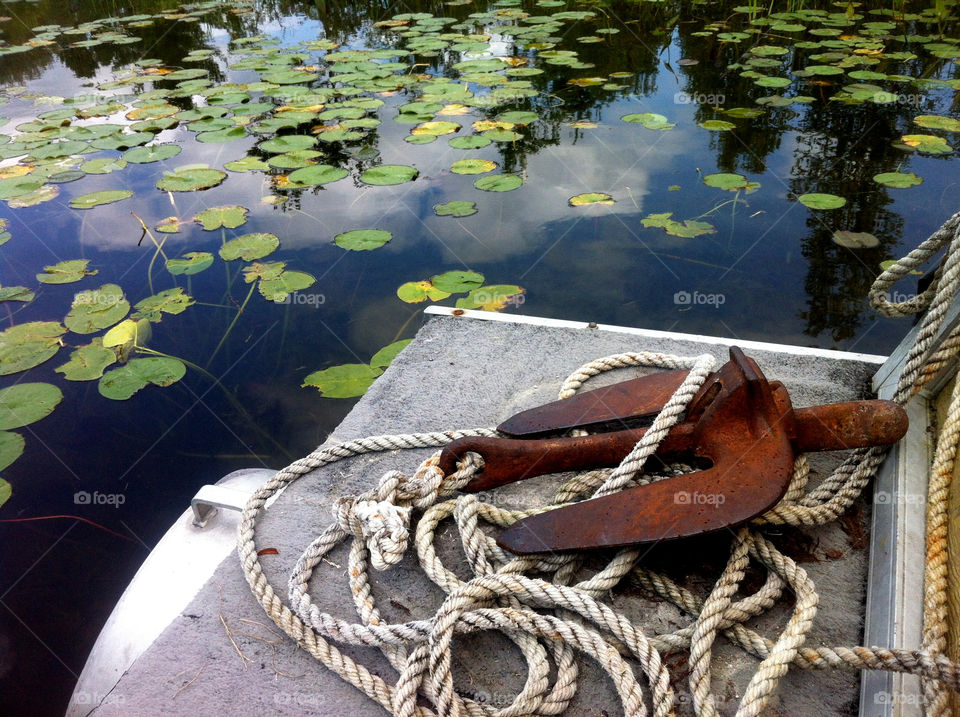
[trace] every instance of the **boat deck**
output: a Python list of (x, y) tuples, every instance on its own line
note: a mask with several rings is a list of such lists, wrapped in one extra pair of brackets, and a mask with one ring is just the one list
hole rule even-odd
[[(883, 357), (555, 322), (546, 325), (475, 319), (442, 315), (428, 320), (411, 343), (328, 439), (337, 442), (369, 435), (493, 426), (517, 411), (553, 400), (563, 379), (583, 362), (612, 353), (646, 350), (691, 356), (707, 352), (726, 362), (728, 344), (737, 343), (756, 359), (769, 379), (785, 382), (796, 407), (865, 397)], [(111, 619), (78, 686), (69, 714), (253, 715), (258, 714), (382, 715), (382, 709), (315, 661), (275, 627), (252, 596), (234, 551), (229, 551), (192, 599), (172, 597), (150, 615), (159, 636), (143, 649), (128, 646), (120, 660), (116, 643), (134, 614), (128, 600)], [(868, 555), (869, 499), (864, 499), (839, 521), (811, 530), (784, 528), (771, 537), (812, 576), (821, 598), (809, 645), (861, 645)], [(330, 506), (338, 496), (366, 491), (388, 470), (413, 471), (429, 450), (360, 456), (312, 473), (289, 486), (260, 518), (257, 547), (278, 550), (262, 558), (270, 582), (285, 595), (288, 574), (304, 548), (330, 521)], [(526, 670), (518, 650), (500, 635), (477, 634), (455, 640), (454, 675), (460, 691), (499, 707), (507, 706), (523, 684)], [(858, 711), (860, 674), (853, 670), (788, 673), (769, 714), (853, 715)], [(729, 534), (657, 545), (642, 559), (703, 597), (726, 561)], [(387, 621), (401, 621), (432, 616), (443, 596), (408, 555), (398, 567), (372, 576), (375, 595)], [(713, 685), (721, 714), (732, 714), (758, 661), (720, 638), (715, 648)], [(614, 591), (613, 604), (649, 632), (672, 631), (692, 621), (671, 605), (624, 583)], [(312, 579), (314, 601), (323, 609), (350, 621), (356, 619), (345, 577), (346, 547), (340, 546)], [(621, 709), (612, 685), (588, 659), (582, 660), (579, 692), (567, 713), (578, 715), (619, 714)], [(528, 504), (550, 495), (560, 479), (551, 475), (501, 489), (495, 497), (502, 505)], [(236, 524), (236, 515), (222, 509), (204, 529), (192, 527), (187, 513), (158, 548), (177, 551), (175, 534), (190, 533), (197, 540)], [(687, 689), (685, 654), (666, 658), (677, 681), (678, 714), (693, 714)], [(396, 674), (376, 650), (343, 648), (392, 684)], [(789, 602), (754, 621), (751, 627), (773, 638), (788, 618)], [(606, 373), (587, 384), (588, 388), (637, 376), (638, 368)], [(826, 473), (840, 458), (832, 453), (811, 457), (815, 469)], [(452, 533), (440, 537), (438, 546), (452, 556), (458, 548)], [(746, 583), (755, 590), (764, 575), (756, 569)], [(149, 562), (130, 586), (147, 579)]]

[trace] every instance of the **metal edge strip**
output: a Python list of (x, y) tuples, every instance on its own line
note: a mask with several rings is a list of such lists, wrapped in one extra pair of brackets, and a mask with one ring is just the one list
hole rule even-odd
[(473, 319), (516, 324), (571, 329), (588, 329), (621, 333), (651, 338), (687, 341), (726, 346), (738, 346), (745, 349), (783, 353), (800, 356), (821, 357), (835, 360), (852, 361), (881, 365), (887, 361), (888, 357), (879, 355), (859, 353), (738, 339), (610, 325), (514, 314), (505, 314), (489, 311), (463, 309), (434, 305), (424, 308), (425, 315)]

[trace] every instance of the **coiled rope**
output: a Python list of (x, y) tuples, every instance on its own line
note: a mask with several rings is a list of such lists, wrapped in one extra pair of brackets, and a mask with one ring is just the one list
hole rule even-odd
[[(696, 715), (718, 715), (711, 685), (712, 646), (720, 634), (761, 660), (738, 705), (737, 716), (758, 716), (791, 666), (804, 670), (848, 667), (913, 673), (923, 677), (929, 715), (948, 715), (945, 687), (960, 691), (960, 666), (945, 657), (946, 497), (960, 430), (960, 391), (955, 390), (937, 448), (929, 495), (923, 644), (916, 651), (854, 646), (803, 647), (816, 615), (818, 595), (807, 573), (763, 536), (764, 525), (816, 526), (834, 520), (853, 504), (882, 462), (885, 449), (857, 449), (820, 484), (808, 492), (809, 467), (804, 455), (796, 459), (794, 475), (783, 500), (765, 515), (737, 529), (727, 564), (705, 600), (639, 562), (639, 549), (620, 549), (601, 571), (588, 580), (572, 584), (582, 561), (574, 554), (520, 558), (504, 552), (480, 527), (480, 521), (499, 527), (577, 499), (605, 495), (658, 478), (642, 472), (645, 462), (678, 419), (716, 362), (708, 354), (691, 359), (656, 353), (626, 353), (602, 358), (582, 366), (564, 382), (559, 397), (569, 397), (594, 375), (616, 368), (639, 366), (690, 370), (688, 377), (656, 417), (650, 430), (616, 469), (581, 474), (561, 486), (550, 505), (528, 510), (506, 510), (468, 495), (452, 496), (483, 468), (479, 457), (470, 453), (451, 475), (441, 474), (437, 451), (410, 475), (388, 471), (373, 490), (335, 502), (333, 523), (307, 547), (290, 576), (286, 603), (265, 577), (255, 544), (256, 521), (266, 502), (280, 490), (311, 471), (352, 456), (379, 451), (442, 446), (462, 436), (496, 436), (492, 428), (370, 437), (319, 449), (281, 470), (253, 495), (243, 511), (237, 549), (248, 584), (271, 619), (309, 653), (391, 713), (401, 717), (555, 715), (565, 711), (577, 689), (577, 651), (593, 658), (611, 679), (626, 715), (646, 716), (644, 689), (624, 654), (638, 661), (656, 717), (674, 714), (674, 695), (662, 654), (689, 651), (690, 687)], [(960, 212), (920, 246), (881, 275), (870, 291), (871, 305), (886, 315), (901, 316), (926, 310), (893, 399), (903, 404), (960, 350), (960, 332), (953, 332), (935, 351), (932, 346), (960, 281)], [(450, 646), (454, 633), (500, 630), (518, 646), (528, 666), (526, 683), (508, 707), (498, 709), (458, 693), (454, 688)], [(380, 571), (397, 564), (408, 550), (411, 530), (418, 559), (426, 575), (447, 594), (431, 619), (384, 623), (371, 590), (367, 564)], [(693, 623), (676, 631), (649, 636), (603, 600), (625, 578), (691, 614)], [(327, 552), (352, 535), (347, 574), (359, 622), (349, 622), (319, 610), (308, 593), (314, 570)], [(891, 304), (884, 295), (894, 283), (946, 247), (946, 255), (925, 293), (902, 304)], [(453, 517), (472, 576), (464, 582), (440, 561), (433, 544), (439, 525)], [(744, 624), (774, 606), (787, 589), (796, 597), (790, 617), (775, 641), (759, 635)], [(392, 685), (340, 651), (334, 643), (378, 647), (399, 674)], [(767, 569), (766, 582), (751, 596), (734, 600), (751, 561)], [(417, 703), (424, 696), (432, 707)]]

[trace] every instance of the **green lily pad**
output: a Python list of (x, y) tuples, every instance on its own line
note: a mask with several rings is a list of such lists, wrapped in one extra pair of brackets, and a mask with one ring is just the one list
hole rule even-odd
[(496, 192), (504, 192), (514, 190), (522, 186), (523, 182), (522, 178), (516, 175), (510, 174), (497, 174), (479, 178), (474, 182), (474, 186), (478, 189), (485, 191)]
[(783, 77), (765, 76), (754, 79), (754, 84), (761, 87), (776, 88), (781, 88), (789, 86), (791, 82), (790, 78)]
[(166, 160), (178, 155), (182, 151), (180, 146), (175, 144), (159, 144), (157, 145), (142, 147), (137, 147), (124, 152), (121, 156), (124, 161), (131, 163), (143, 164)]
[(105, 174), (124, 169), (127, 165), (127, 161), (122, 158), (116, 157), (109, 157), (91, 160), (84, 162), (81, 166), (81, 170), (88, 174)]
[(396, 185), (414, 180), (418, 175), (420, 171), (413, 167), (404, 165), (381, 165), (365, 170), (360, 176), (360, 181), (366, 184), (380, 186)]
[(61, 191), (57, 185), (46, 184), (37, 189), (7, 200), (8, 206), (12, 208), (24, 208), (34, 206), (55, 199)]
[(474, 289), (465, 297), (458, 300), (456, 304), (456, 308), (471, 309), (480, 309), (488, 311), (499, 311), (505, 308), (509, 303), (521, 303), (520, 298), (525, 292), (523, 288), (513, 285), (489, 285)]
[(140, 390), (150, 384), (165, 387), (179, 381), (186, 374), (186, 367), (181, 361), (170, 357), (149, 357), (134, 359), (118, 368), (105, 373), (100, 379), (98, 385), (99, 393), (105, 397), (114, 400), (127, 400)]
[(32, 368), (45, 362), (57, 353), (60, 347), (60, 338), (67, 330), (57, 322), (29, 322), (9, 327), (0, 333), (0, 375), (8, 375)]
[(754, 190), (760, 186), (759, 183), (750, 182), (745, 176), (731, 173), (717, 173), (704, 176), (703, 180), (705, 185), (729, 191)]
[(392, 234), (384, 230), (372, 229), (358, 229), (336, 235), (334, 240), (336, 244), (342, 248), (349, 250), (360, 251), (377, 249), (386, 243), (392, 238)]
[(931, 135), (912, 134), (901, 136), (901, 143), (922, 153), (935, 154), (944, 154), (952, 152), (952, 147), (942, 138)]
[(198, 222), (202, 225), (204, 230), (212, 231), (221, 228), (236, 228), (246, 223), (247, 208), (237, 205), (210, 208), (202, 211), (194, 217), (194, 221)]
[(191, 275), (196, 274), (206, 269), (211, 266), (214, 260), (214, 256), (210, 252), (198, 251), (184, 253), (181, 258), (167, 260), (165, 265), (167, 270), (174, 275)]
[(436, 288), (430, 281), (422, 280), (423, 281), (406, 282), (397, 289), (397, 296), (403, 301), (407, 303), (419, 303), (427, 300), (436, 301), (449, 297), (450, 293)]
[(229, 161), (224, 164), (225, 169), (236, 172), (246, 172), (260, 170), (269, 170), (269, 164), (255, 157), (248, 156), (238, 160)]
[(451, 172), (459, 174), (480, 174), (492, 171), (498, 167), (497, 163), (489, 160), (470, 158), (472, 159), (464, 159), (455, 161), (451, 166)]
[[(0, 506), (4, 505), (8, 501), (12, 494), (12, 486), (4, 479), (0, 478)], [(23, 49), (30, 49), (28, 46)]]
[(345, 178), (350, 173), (345, 169), (325, 164), (318, 164), (294, 170), (287, 178), (288, 182), (279, 188), (298, 188), (328, 184)]
[(302, 387), (311, 386), (317, 388), (323, 396), (331, 398), (350, 398), (363, 395), (378, 376), (382, 373), (382, 369), (372, 367), (367, 364), (345, 364), (314, 372), (305, 377)]
[[(0, 431), (0, 470), (4, 469), (13, 463), (22, 453), (25, 446), (25, 442), (22, 436), (16, 433), (5, 431)], [(7, 494), (5, 498), (3, 494), (4, 492), (3, 486), (0, 486), (0, 506), (9, 496), (9, 484), (7, 484)]]
[(960, 120), (948, 117), (935, 115), (921, 115), (914, 118), (913, 122), (922, 127), (932, 129), (937, 129), (955, 132), (960, 132)]
[(834, 242), (840, 246), (853, 249), (868, 248), (874, 248), (880, 245), (879, 239), (875, 235), (865, 232), (855, 232), (844, 230), (833, 231), (832, 237)]
[(478, 212), (475, 202), (461, 200), (455, 200), (450, 202), (434, 205), (434, 211), (439, 216), (446, 216), (463, 217), (472, 215)]
[(613, 205), (615, 202), (610, 194), (602, 193), (595, 193), (584, 193), (570, 197), (568, 201), (571, 206), (584, 206), (597, 204), (606, 205)]
[(259, 147), (262, 151), (277, 154), (285, 153), (297, 150), (311, 149), (316, 143), (316, 138), (311, 136), (303, 135), (283, 135), (261, 143)]
[(0, 430), (5, 430), (17, 428), (28, 425), (40, 420), (52, 413), (63, 397), (59, 388), (49, 383), (21, 383), (10, 387), (0, 390)]
[(102, 376), (105, 369), (117, 361), (117, 354), (110, 348), (105, 348), (102, 344), (102, 338), (96, 337), (90, 344), (82, 346), (71, 352), (70, 359), (67, 363), (55, 368), (56, 372), (63, 374), (65, 379), (71, 381), (84, 381), (98, 379)]
[(28, 288), (21, 286), (11, 286), (7, 287), (0, 287), (0, 302), (7, 301), (31, 302), (35, 297), (34, 292)]
[(371, 368), (385, 368), (389, 366), (399, 353), (411, 343), (413, 339), (404, 339), (392, 343), (382, 348), (374, 354), (370, 362)]
[(513, 142), (522, 138), (521, 134), (512, 130), (500, 128), (496, 128), (492, 129), (486, 130), (482, 132), (483, 137), (496, 142)]
[(225, 128), (219, 130), (199, 132), (196, 136), (196, 140), (205, 143), (225, 143), (242, 139), (248, 136), (247, 130), (243, 127), (237, 126)]
[(449, 293), (454, 293), (467, 292), (480, 287), (483, 283), (484, 279), (483, 275), (477, 272), (465, 270), (454, 270), (435, 276), (430, 279), (430, 284), (440, 290)]
[(316, 282), (314, 277), (304, 272), (283, 270), (276, 276), (261, 279), (258, 285), (258, 289), (263, 297), (268, 300), (279, 303), (285, 301), (290, 293), (308, 288)]
[(251, 233), (233, 239), (225, 243), (219, 251), (220, 257), (227, 261), (242, 259), (246, 261), (254, 261), (266, 257), (279, 247), (279, 240), (276, 235), (269, 233)]
[(669, 122), (665, 116), (654, 113), (631, 113), (621, 117), (622, 121), (630, 123), (639, 123), (647, 129), (660, 130), (667, 130), (672, 128), (676, 125)]
[(796, 199), (809, 208), (814, 209), (826, 210), (839, 208), (846, 204), (846, 199), (832, 194), (816, 193), (803, 194)]
[(668, 234), (684, 238), (693, 238), (702, 235), (716, 232), (716, 228), (707, 222), (695, 220), (686, 220), (682, 222), (671, 219), (672, 212), (667, 213), (651, 214), (641, 220), (644, 227), (652, 227), (663, 228)]
[(124, 299), (122, 287), (112, 284), (108, 284), (97, 289), (82, 291), (76, 294), (69, 312), (65, 318), (64, 323), (68, 329), (79, 334), (87, 334), (110, 327), (123, 319), (129, 311), (131, 305)]
[(467, 136), (452, 138), (449, 142), (449, 146), (456, 149), (477, 149), (482, 148), (490, 144), (492, 140), (490, 138), (478, 135)]
[(102, 339), (102, 343), (106, 347), (115, 349), (121, 361), (126, 361), (135, 347), (145, 345), (149, 340), (152, 334), (151, 322), (145, 318), (135, 319), (125, 319), (105, 333)]
[(96, 192), (82, 195), (75, 197), (70, 200), (69, 207), (76, 209), (90, 209), (96, 206), (117, 202), (129, 198), (133, 196), (133, 192), (129, 190), (104, 190)]
[(459, 131), (462, 127), (459, 123), (448, 121), (431, 121), (419, 125), (410, 131), (412, 135), (427, 135), (440, 136)]
[(161, 320), (164, 313), (175, 315), (181, 314), (187, 307), (197, 302), (185, 293), (181, 287), (174, 287), (137, 302), (134, 306), (134, 312), (130, 319), (146, 319), (157, 323)]
[(728, 131), (734, 129), (736, 125), (730, 122), (719, 120), (709, 120), (699, 123), (699, 126), (705, 129), (713, 131)]
[(322, 152), (307, 149), (305, 150), (296, 150), (286, 153), (272, 155), (267, 161), (269, 166), (281, 169), (298, 169), (314, 165), (317, 158), (323, 156)]
[(218, 185), (225, 180), (228, 174), (219, 170), (207, 168), (188, 168), (169, 173), (156, 183), (157, 188), (166, 191), (195, 191), (207, 189)]
[(535, 112), (527, 111), (508, 111), (497, 115), (497, 121), (508, 122), (517, 125), (526, 125), (538, 120), (539, 116)]
[(42, 283), (49, 284), (61, 284), (72, 283), (78, 281), (84, 277), (98, 274), (97, 270), (90, 271), (86, 268), (90, 260), (66, 260), (51, 266), (44, 267), (44, 272), (36, 275), (37, 280)]
[(894, 188), (907, 188), (919, 185), (923, 182), (922, 178), (912, 173), (890, 172), (874, 175), (873, 179), (880, 184)]

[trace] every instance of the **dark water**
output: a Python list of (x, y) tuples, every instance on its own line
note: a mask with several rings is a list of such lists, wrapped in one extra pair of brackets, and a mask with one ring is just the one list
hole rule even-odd
[[(765, 7), (742, 43), (723, 42), (717, 33), (749, 30), (748, 16), (729, 3), (500, 3), (501, 17), (468, 17), (488, 10), (487, 4), (250, 2), (184, 6), (185, 18), (174, 1), (0, 3), (0, 35), (7, 46), (21, 46), (54, 24), (52, 43), (0, 57), (3, 127), (16, 140), (17, 127), (63, 105), (40, 97), (120, 94), (126, 111), (143, 91), (175, 88), (174, 80), (111, 90), (96, 89), (147, 57), (163, 68), (202, 67), (213, 84), (258, 82), (258, 72), (242, 67), (243, 52), (229, 41), (259, 35), (284, 47), (330, 38), (345, 48), (398, 48), (406, 40), (377, 22), (417, 11), (454, 19), (448, 33), (489, 33), (493, 55), (522, 58), (544, 73), (511, 79), (530, 82), (526, 95), (436, 118), (461, 123), (460, 132), (420, 146), (403, 141), (415, 124), (395, 122), (398, 107), (418, 98), (414, 86), (380, 95), (384, 105), (366, 114), (383, 122), (356, 142), (320, 143), (321, 162), (346, 167), (352, 175), (328, 185), (283, 193), (272, 186), (268, 172), (233, 173), (213, 190), (167, 194), (154, 187), (164, 171), (195, 162), (217, 168), (246, 155), (265, 158), (256, 134), (223, 144), (202, 144), (184, 124), (161, 131), (157, 142), (182, 145), (178, 157), (62, 184), (57, 199), (26, 208), (0, 207), (12, 238), (0, 248), (0, 286), (23, 285), (38, 291), (32, 303), (0, 302), (2, 328), (30, 321), (62, 321), (76, 292), (114, 282), (133, 303), (177, 284), (200, 303), (154, 325), (150, 348), (205, 366), (248, 293), (237, 263), (220, 261), (196, 275), (171, 277), (158, 262), (132, 211), (150, 227), (171, 214), (185, 219), (210, 206), (241, 204), (249, 209), (247, 224), (224, 233), (188, 224), (176, 235), (155, 234), (170, 257), (189, 251), (217, 252), (223, 239), (251, 232), (276, 233), (281, 248), (267, 259), (313, 275), (317, 282), (289, 304), (271, 304), (255, 293), (208, 369), (220, 384), (195, 369), (169, 388), (149, 387), (125, 402), (99, 396), (96, 381), (68, 382), (53, 370), (68, 358), (68, 348), (36, 368), (0, 378), (0, 388), (33, 380), (58, 384), (65, 398), (50, 417), (17, 431), (26, 438), (26, 453), (2, 473), (14, 492), (0, 511), (0, 680), (4, 714), (61, 713), (88, 651), (128, 579), (199, 486), (242, 466), (281, 466), (319, 444), (353, 404), (299, 386), (307, 374), (332, 365), (367, 362), (385, 344), (415, 335), (423, 305), (402, 302), (397, 287), (458, 268), (481, 272), (489, 285), (518, 285), (525, 291), (508, 312), (878, 353), (888, 352), (907, 327), (873, 313), (864, 297), (882, 262), (906, 253), (959, 207), (955, 152), (923, 155), (898, 146), (902, 135), (930, 133), (956, 146), (960, 133), (915, 126), (916, 115), (957, 116), (956, 18), (920, 14), (890, 28), (862, 26), (890, 19), (882, 14), (841, 22), (845, 7), (823, 4), (833, 23), (803, 22), (809, 28), (841, 28), (834, 35), (772, 29)], [(508, 110), (533, 110), (539, 119), (518, 129), (520, 138), (471, 150), (452, 149), (448, 139), (473, 133), (470, 124)], [(451, 162), (468, 157), (488, 159), (525, 180), (515, 192), (491, 193), (473, 189), (474, 176), (450, 173)], [(448, 42), (435, 53), (396, 53), (409, 74), (458, 77), (453, 65), (469, 57)], [(592, 19), (568, 20), (544, 39), (513, 35), (517, 9), (539, 17), (566, 10), (591, 10)], [(115, 20), (86, 33), (64, 34), (61, 29), (136, 14), (153, 16), (125, 30), (139, 41), (71, 47), (118, 25)], [(825, 65), (871, 54), (879, 63), (845, 68), (905, 77), (883, 80), (792, 74), (815, 62)], [(85, 258), (99, 274), (62, 286), (39, 285), (34, 277), (46, 264)], [(391, 231), (392, 241), (375, 251), (345, 251), (333, 243), (334, 235), (361, 227)], [(361, 170), (380, 163), (413, 165), (418, 179), (390, 188), (359, 182)], [(640, 223), (652, 213), (713, 224), (716, 232), (686, 239)], [(133, 198), (85, 211), (68, 208), (68, 198), (104, 189), (130, 189)], [(875, 83), (893, 98), (851, 104), (829, 99), (853, 82)], [(706, 187), (701, 178), (716, 172), (739, 173), (761, 186), (751, 194)], [(792, 80), (786, 89), (757, 86), (744, 62), (773, 56), (780, 65), (753, 69)], [(478, 214), (461, 219), (434, 215), (433, 205), (458, 199), (477, 202)], [(577, 52), (580, 68), (542, 62), (536, 42)], [(839, 195), (848, 201), (838, 210), (810, 210), (795, 198), (813, 192)], [(922, 186), (888, 189), (872, 177), (899, 169), (923, 177)], [(659, 113), (676, 126), (665, 132), (619, 119), (631, 113)], [(872, 233), (876, 246), (850, 249), (833, 241), (836, 230)], [(609, 192), (616, 204), (571, 208), (567, 199), (585, 192)], [(785, 107), (757, 105), (757, 100), (777, 93), (811, 98)], [(859, 31), (862, 45), (795, 48), (802, 41), (842, 42)], [(763, 108), (758, 117), (733, 118), (714, 108)], [(712, 118), (735, 123), (732, 131), (710, 131), (697, 125)], [(325, 69), (324, 50), (303, 49), (306, 63)], [(204, 102), (188, 95), (168, 100), (184, 111)], [(751, 46), (783, 45), (782, 55), (749, 53)], [(188, 52), (213, 49), (211, 58), (185, 64)], [(64, 335), (68, 347), (86, 344), (90, 337)], [(77, 502), (80, 493), (99, 494), (102, 504)], [(488, 96), (491, 88), (472, 83), (475, 98)], [(594, 77), (603, 82), (578, 86), (568, 80)], [(82, 159), (117, 156), (119, 151), (99, 151)], [(899, 288), (905, 296), (916, 290), (915, 278)], [(289, 196), (284, 204), (263, 203), (272, 196)], [(332, 87), (323, 73), (316, 86)]]

